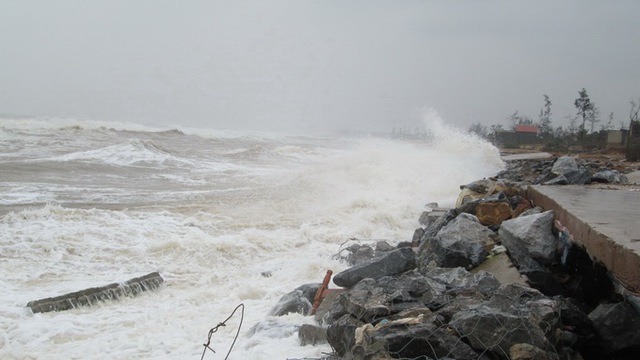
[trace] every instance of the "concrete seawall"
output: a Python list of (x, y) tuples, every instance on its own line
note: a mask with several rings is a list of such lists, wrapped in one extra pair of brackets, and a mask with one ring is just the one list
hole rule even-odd
[(541, 207), (545, 210), (554, 210), (556, 219), (569, 229), (576, 243), (584, 248), (589, 255), (596, 261), (601, 263), (607, 268), (614, 279), (628, 291), (636, 295), (640, 295), (640, 191), (596, 189), (582, 186), (537, 186), (528, 186), (527, 194), (534, 204)]

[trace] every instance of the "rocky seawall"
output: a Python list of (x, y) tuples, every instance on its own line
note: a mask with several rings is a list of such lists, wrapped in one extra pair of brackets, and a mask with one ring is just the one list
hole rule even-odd
[(616, 291), (606, 268), (592, 260), (585, 250), (573, 243), (570, 232), (556, 218), (554, 212), (536, 207), (526, 195), (526, 186), (533, 184), (559, 185), (592, 183), (622, 185), (628, 182), (625, 174), (610, 164), (565, 156), (558, 158), (508, 161), (506, 169), (494, 177), (463, 185), (455, 209), (442, 209), (431, 203), (419, 219), (420, 226), (407, 241), (392, 245), (384, 241), (373, 244), (355, 241), (338, 250), (339, 257), (352, 267), (332, 277), (337, 288), (328, 289), (327, 284), (305, 284), (286, 295), (274, 307), (271, 315), (277, 316), (293, 312), (314, 314), (317, 326), (302, 325), (299, 330), (301, 345), (329, 342), (334, 352), (325, 358), (338, 359), (586, 359), (640, 359), (640, 312)]

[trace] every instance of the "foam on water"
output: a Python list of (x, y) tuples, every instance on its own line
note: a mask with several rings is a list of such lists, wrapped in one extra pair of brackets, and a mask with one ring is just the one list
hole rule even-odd
[[(332, 258), (344, 241), (353, 236), (364, 242), (387, 238), (391, 243), (410, 239), (425, 203), (437, 201), (445, 206), (453, 204), (461, 184), (496, 173), (502, 166), (496, 149), (476, 139), (445, 131), (433, 145), (374, 139), (349, 139), (238, 137), (219, 142), (203, 141), (189, 135), (155, 134), (153, 142), (162, 145), (160, 152), (145, 147), (136, 159), (122, 156), (124, 138), (144, 138), (141, 134), (114, 133), (92, 140), (90, 132), (82, 131), (86, 145), (80, 145), (63, 164), (91, 179), (96, 189), (103, 187), (113, 201), (123, 206), (67, 206), (78, 191), (58, 192), (49, 205), (37, 205), (29, 193), (46, 187), (63, 186), (79, 189), (84, 185), (73, 177), (64, 177), (64, 184), (48, 184), (29, 190), (26, 177), (23, 184), (15, 181), (32, 166), (43, 166), (44, 162), (9, 162), (14, 167), (12, 184), (0, 181), (2, 189), (24, 189), (11, 194), (12, 205), (25, 205), (0, 217), (0, 300), (0, 359), (82, 358), (101, 359), (200, 359), (208, 330), (226, 318), (240, 302), (246, 306), (243, 328), (230, 359), (275, 359), (317, 357), (330, 350), (327, 345), (299, 347), (296, 328), (313, 319), (295, 314), (274, 318), (267, 316), (280, 297), (301, 284), (321, 281), (327, 269), (342, 270), (346, 266)], [(131, 278), (158, 270), (166, 281), (162, 289), (139, 296), (63, 312), (33, 314), (24, 306), (29, 301)], [(235, 317), (212, 337), (211, 346), (218, 354), (208, 353), (205, 359), (223, 358), (234, 337), (239, 318)], [(141, 197), (131, 201), (132, 194), (155, 196), (172, 200), (143, 206)], [(147, 163), (163, 164), (140, 174), (139, 160), (147, 156)], [(235, 171), (219, 172), (205, 165), (226, 162)], [(45, 179), (62, 179), (53, 166)], [(107, 158), (124, 169), (100, 166)], [(107, 190), (119, 181), (121, 193)], [(155, 190), (138, 193), (143, 183)], [(194, 166), (187, 172), (181, 166), (188, 163)], [(114, 156), (105, 155), (104, 149), (114, 150)], [(182, 160), (167, 163), (166, 156)], [(240, 149), (254, 149), (250, 156)], [(105, 175), (117, 176), (111, 181)]]

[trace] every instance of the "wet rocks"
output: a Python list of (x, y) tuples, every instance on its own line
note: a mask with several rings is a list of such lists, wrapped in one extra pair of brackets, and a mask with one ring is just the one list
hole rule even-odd
[(305, 315), (308, 313), (311, 308), (314, 297), (321, 284), (306, 284), (297, 288), (281, 297), (276, 305), (272, 309), (269, 314), (272, 316), (282, 316), (291, 313), (297, 313)]
[(419, 254), (419, 262), (429, 262), (434, 261), (439, 267), (460, 267), (471, 268), (476, 266), (483, 262), (488, 254), (487, 247), (491, 248), (493, 243), (492, 239), (494, 234), (491, 230), (480, 224), (475, 216), (467, 214), (462, 214), (454, 219), (440, 230), (435, 237), (429, 238), (424, 241), (420, 247)]
[(583, 183), (591, 181), (625, 181), (621, 175), (576, 158), (513, 163), (497, 177), (463, 185), (456, 209), (441, 209), (435, 204), (419, 218), (421, 227), (414, 232), (413, 237), (400, 248), (385, 244), (351, 246), (345, 259), (353, 266), (335, 276), (334, 283), (345, 288), (342, 293), (335, 293), (322, 304), (316, 319), (326, 331), (327, 340), (336, 355), (342, 359), (543, 359), (579, 359), (592, 360), (606, 358), (635, 359), (640, 353), (640, 316), (635, 308), (616, 297), (606, 272), (581, 249), (562, 246), (553, 227), (554, 213), (541, 211), (527, 199), (521, 186), (528, 183)]
[(596, 173), (591, 176), (591, 181), (598, 183), (612, 183), (616, 184), (623, 183), (627, 183), (628, 179), (625, 175), (616, 170), (604, 170)]
[(601, 304), (589, 314), (589, 318), (593, 323), (597, 333), (602, 341), (603, 346), (614, 351), (631, 350), (640, 351), (640, 315), (629, 303), (621, 302), (613, 304)]
[(347, 288), (351, 287), (361, 280), (367, 278), (371, 278), (376, 279), (385, 276), (399, 274), (412, 269), (416, 267), (415, 252), (410, 248), (401, 248), (396, 250), (391, 251), (380, 257), (372, 259), (371, 261), (354, 266), (335, 275), (333, 281), (336, 285)]
[(613, 169), (614, 165), (610, 162), (603, 162), (596, 160), (581, 159), (577, 157), (569, 156), (564, 156), (550, 160), (520, 160), (510, 161), (506, 163), (506, 169), (497, 174), (497, 178), (521, 184), (569, 185), (577, 185), (588, 184), (592, 182), (619, 184), (624, 184), (628, 182), (626, 176), (617, 169)]
[(552, 232), (554, 219), (554, 215), (553, 211), (547, 211), (543, 213), (523, 216), (503, 222), (499, 230), (499, 234), (503, 244), (512, 256), (517, 265), (523, 263), (529, 258), (534, 260), (541, 264), (549, 264), (555, 260), (558, 246), (558, 241)]

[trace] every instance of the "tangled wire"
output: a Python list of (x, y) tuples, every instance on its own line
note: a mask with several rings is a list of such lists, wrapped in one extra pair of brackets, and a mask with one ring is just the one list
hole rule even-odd
[(244, 307), (245, 309), (243, 302), (237, 306), (229, 316), (222, 322), (217, 325), (213, 328), (209, 330), (207, 342), (206, 344), (203, 344), (204, 348), (201, 358), (203, 360), (207, 349), (211, 350), (214, 354), (216, 352), (209, 346), (210, 344), (212, 335), (217, 332), (218, 329), (223, 326), (226, 326), (226, 322), (232, 318), (235, 314), (238, 309), (241, 309), (241, 315), (240, 322), (238, 326), (237, 331), (229, 349), (224, 359), (227, 360), (232, 350), (239, 335), (240, 330), (242, 326), (244, 315)]

